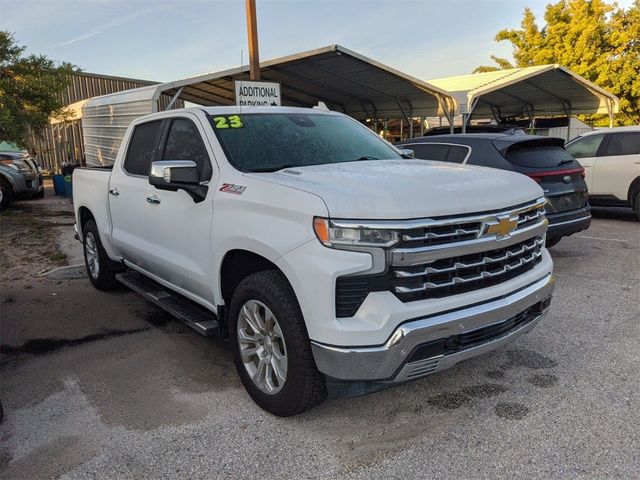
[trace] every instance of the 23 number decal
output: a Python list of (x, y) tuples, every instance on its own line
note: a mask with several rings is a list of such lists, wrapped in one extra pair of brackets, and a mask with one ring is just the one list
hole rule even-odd
[(214, 117), (213, 120), (215, 123), (215, 128), (217, 129), (238, 128), (242, 128), (244, 125), (239, 115), (232, 115), (228, 117), (224, 117), (220, 116), (218, 117)]

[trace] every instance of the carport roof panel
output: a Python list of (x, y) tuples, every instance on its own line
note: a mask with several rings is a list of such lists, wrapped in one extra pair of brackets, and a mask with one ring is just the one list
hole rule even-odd
[(446, 90), (460, 103), (466, 102), (468, 111), (478, 102), (472, 112), (476, 115), (492, 115), (492, 106), (503, 116), (517, 115), (528, 109), (536, 115), (549, 115), (566, 114), (569, 108), (572, 114), (585, 114), (617, 112), (619, 108), (619, 101), (617, 97), (594, 84), (567, 68), (557, 64), (552, 64), (523, 68), (519, 68), (429, 80), (429, 83)]
[[(407, 116), (429, 116), (443, 114), (443, 107), (450, 108), (454, 101), (446, 91), (349, 50), (339, 45), (334, 45), (267, 61), (261, 63), (261, 80), (280, 82), (283, 105), (294, 106), (314, 106), (321, 100), (330, 107), (360, 119), (369, 118), (403, 118)], [(248, 79), (248, 67), (239, 67), (229, 70), (211, 73), (167, 83), (157, 86), (156, 95), (161, 93), (172, 95), (182, 89), (179, 98), (203, 105), (231, 105), (235, 104), (233, 80)]]

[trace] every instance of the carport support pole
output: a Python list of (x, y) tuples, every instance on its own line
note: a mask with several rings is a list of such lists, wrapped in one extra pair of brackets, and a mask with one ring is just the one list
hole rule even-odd
[(255, 0), (246, 0), (246, 10), (247, 24), (248, 42), (250, 62), (250, 79), (254, 81), (260, 80), (260, 67), (259, 58), (258, 35), (256, 7)]
[(168, 104), (165, 108), (165, 111), (170, 110), (174, 104), (180, 96), (184, 88), (185, 87), (180, 87)]

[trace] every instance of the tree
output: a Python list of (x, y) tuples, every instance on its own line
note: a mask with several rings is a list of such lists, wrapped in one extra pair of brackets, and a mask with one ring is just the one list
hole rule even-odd
[(609, 4), (602, 0), (562, 0), (556, 3), (547, 5), (544, 17), (546, 24), (542, 27), (538, 26), (535, 16), (529, 8), (525, 9), (520, 29), (505, 29), (498, 32), (494, 40), (512, 42), (514, 66), (508, 60), (492, 56), (497, 66), (479, 66), (473, 73), (512, 68), (557, 63), (567, 67), (620, 98), (620, 113), (616, 116), (619, 124), (640, 124), (640, 0), (636, 0), (628, 9), (619, 8), (615, 3)]
[(41, 132), (47, 124), (49, 117), (53, 115), (64, 116), (64, 107), (62, 94), (70, 79), (70, 74), (76, 71), (76, 67), (67, 63), (58, 64), (43, 55), (23, 55), (26, 47), (18, 45), (13, 35), (6, 31), (0, 31), (0, 140), (12, 142), (24, 147), (28, 145), (29, 132)]

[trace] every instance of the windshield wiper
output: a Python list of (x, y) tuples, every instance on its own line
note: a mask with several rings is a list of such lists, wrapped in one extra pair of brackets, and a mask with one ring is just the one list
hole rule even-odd
[(250, 172), (259, 173), (271, 173), (279, 171), (285, 169), (294, 167), (294, 165), (288, 164), (287, 165), (283, 165), (274, 167), (254, 168), (249, 170)]
[(362, 156), (353, 160), (348, 160), (351, 161), (357, 161), (374, 160), (380, 160), (376, 157), (370, 156)]

